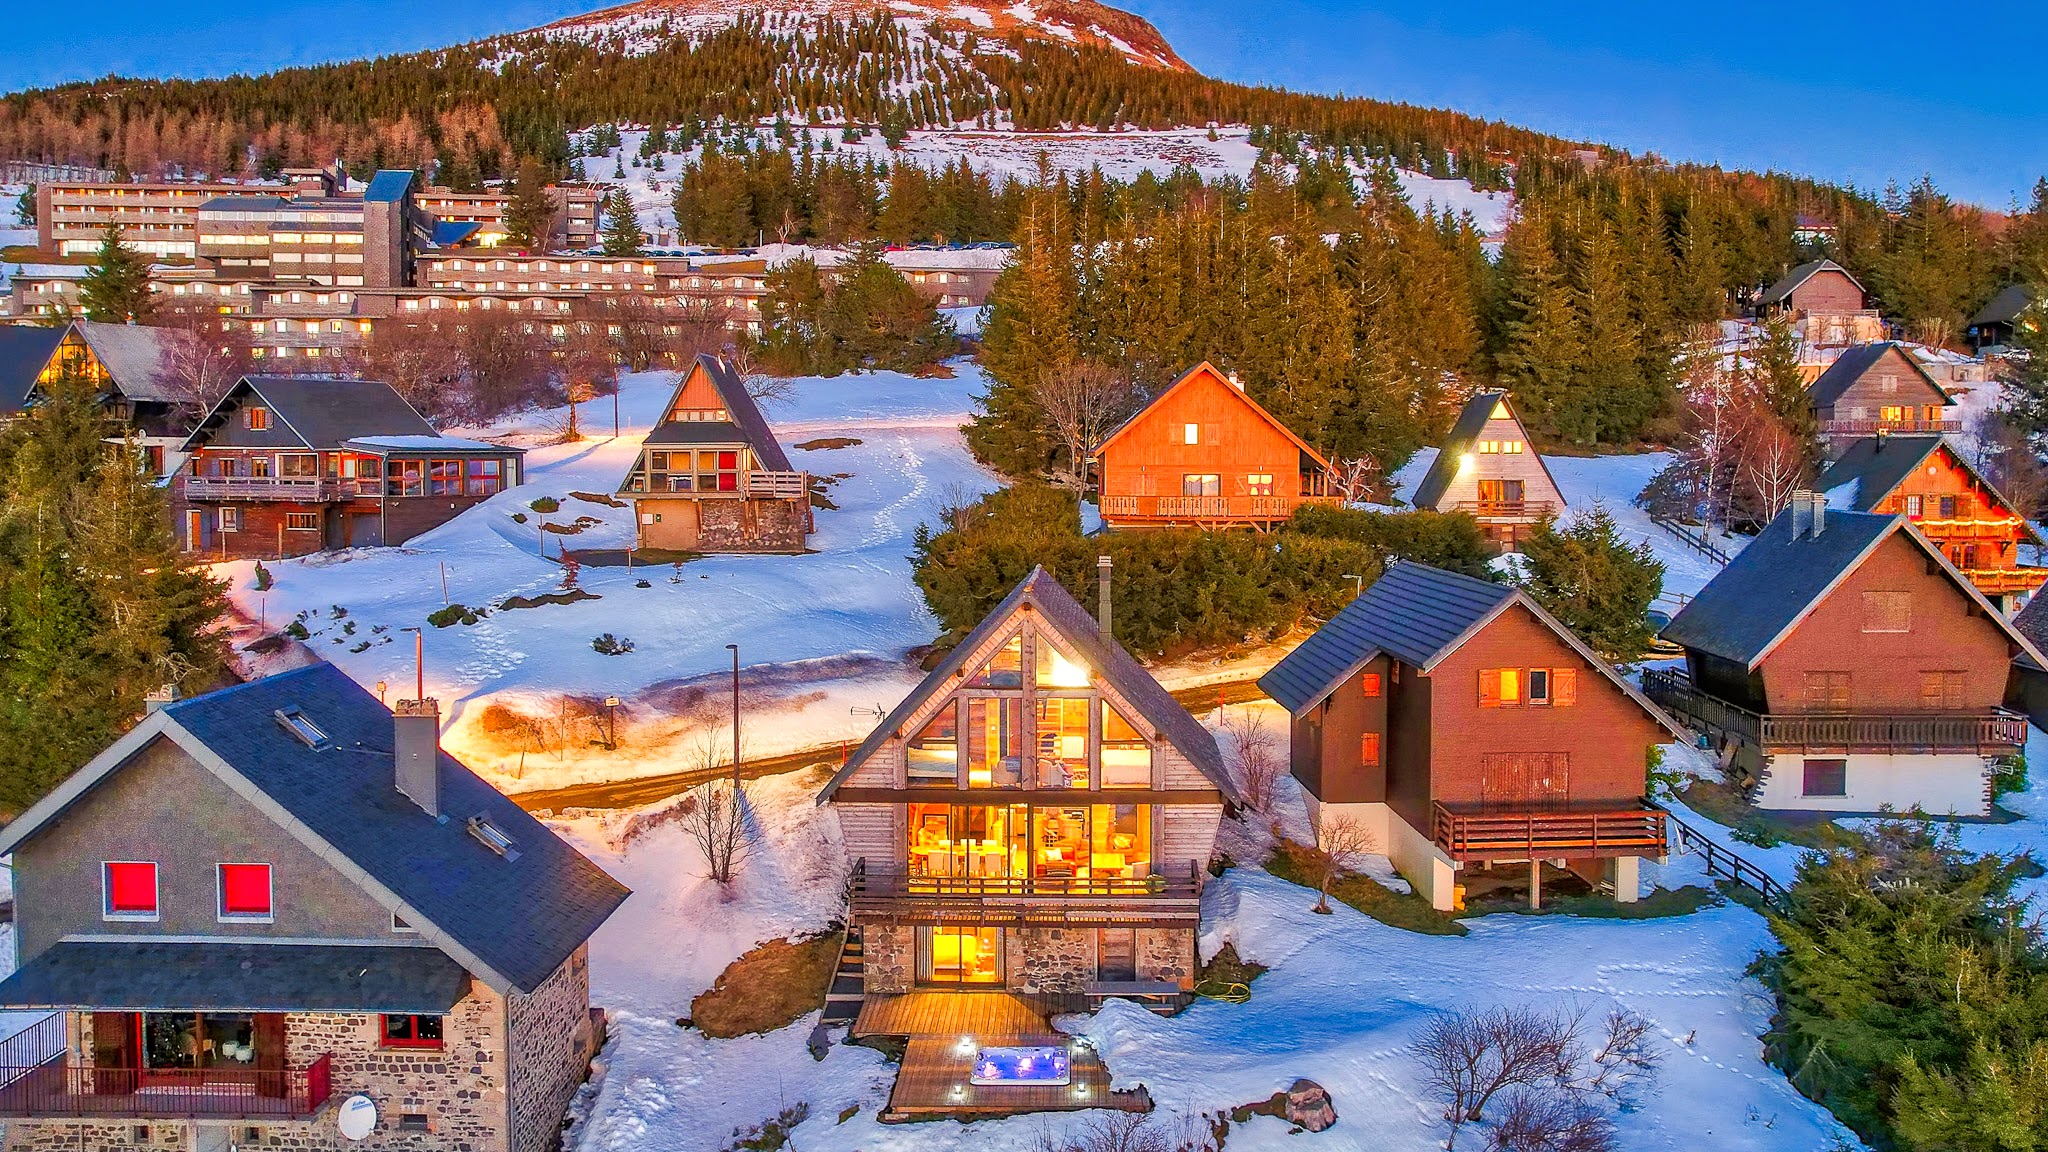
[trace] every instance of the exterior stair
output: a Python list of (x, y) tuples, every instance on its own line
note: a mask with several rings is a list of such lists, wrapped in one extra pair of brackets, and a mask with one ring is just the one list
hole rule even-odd
[(850, 926), (846, 931), (838, 966), (828, 987), (821, 1022), (821, 1026), (851, 1025), (859, 1014), (864, 994), (864, 962), (861, 929)]

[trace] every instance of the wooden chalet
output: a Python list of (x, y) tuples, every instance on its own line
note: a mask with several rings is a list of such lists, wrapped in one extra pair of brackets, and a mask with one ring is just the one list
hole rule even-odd
[(1969, 320), (1968, 333), (1976, 350), (1981, 352), (1988, 348), (2002, 348), (2012, 344), (2021, 331), (2032, 331), (2038, 326), (2042, 295), (2025, 285), (2018, 283), (2005, 286)]
[(1290, 762), (1318, 820), (1345, 813), (1362, 821), (1404, 876), (1440, 911), (1458, 906), (1466, 869), (1527, 862), (1532, 905), (1540, 901), (1542, 863), (1557, 860), (1592, 884), (1611, 882), (1617, 901), (1637, 900), (1639, 861), (1665, 855), (1665, 815), (1644, 802), (1648, 749), (1682, 733), (1663, 713), (1522, 590), (1412, 562), (1396, 562), (1369, 588), (1259, 680), (1259, 686), (1291, 715)]
[(1489, 539), (1512, 552), (1543, 517), (1561, 515), (1566, 508), (1562, 493), (1513, 409), (1505, 392), (1491, 391), (1475, 394), (1467, 403), (1413, 497), (1414, 507), (1442, 512), (1464, 512), (1473, 515)]
[(1821, 434), (1832, 442), (1884, 432), (1953, 432), (1961, 430), (1954, 413), (1955, 400), (1911, 354), (1905, 346), (1892, 340), (1849, 347), (1808, 386), (1808, 397)]
[(1904, 515), (1990, 600), (2010, 614), (2048, 582), (2048, 568), (2020, 565), (2019, 546), (2048, 544), (2023, 513), (2017, 509), (1942, 436), (1930, 434), (1881, 434), (1851, 441), (1815, 484), (1832, 509)]
[(186, 551), (221, 558), (277, 558), (337, 548), (401, 544), (520, 482), (524, 450), (440, 434), (388, 384), (360, 379), (252, 376), (240, 379), (201, 421), (182, 445), (189, 457), (173, 483), (173, 507)]
[(1818, 494), (1802, 493), (1677, 615), (1661, 635), (1686, 649), (1685, 671), (1646, 671), (1643, 682), (1650, 697), (1706, 736), (1719, 753), (1726, 777), (1761, 808), (1871, 813), (1885, 808), (1981, 816), (1990, 810), (1992, 767), (2025, 747), (2028, 720), (2005, 706), (2020, 699), (2016, 659), (2044, 667), (2039, 651), (1906, 516), (1835, 510)]
[(1236, 381), (1207, 362), (1194, 367), (1101, 442), (1092, 455), (1103, 523), (1110, 528), (1267, 526), (1287, 520), (1304, 503), (1338, 503), (1331, 463), (1254, 401)]
[(18, 416), (34, 405), (41, 390), (60, 378), (72, 377), (95, 384), (107, 412), (122, 424), (155, 475), (166, 476), (184, 464), (181, 448), (192, 417), (168, 381), (168, 361), (174, 341), (197, 338), (174, 330), (142, 326), (78, 321), (54, 327), (15, 325), (0, 326), (0, 421)]
[(617, 492), (634, 505), (640, 549), (706, 552), (802, 552), (813, 525), (808, 474), (794, 469), (731, 363), (701, 354), (679, 381), (659, 422), (646, 438), (639, 457)]
[(1798, 265), (1759, 294), (1755, 311), (1760, 316), (1782, 316), (1796, 323), (1806, 342), (1812, 345), (1837, 345), (1872, 339), (1882, 334), (1883, 326), (1878, 312), (1868, 306), (1868, 292), (1849, 271), (1830, 259), (1821, 259)]
[(1094, 1001), (1113, 995), (1179, 1002), (1193, 986), (1200, 891), (1225, 805), (1235, 794), (1212, 735), (1108, 635), (1106, 594), (1101, 625), (1043, 569), (1036, 569), (874, 730), (820, 794), (835, 807), (853, 865), (851, 919), (862, 940), (867, 1004), (920, 990), (990, 990)]

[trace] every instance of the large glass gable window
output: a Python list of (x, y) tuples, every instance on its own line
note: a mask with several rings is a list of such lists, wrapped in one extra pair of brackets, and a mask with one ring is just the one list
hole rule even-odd
[(958, 726), (959, 701), (951, 700), (910, 740), (906, 754), (908, 779), (911, 785), (950, 785), (958, 779), (960, 754)]

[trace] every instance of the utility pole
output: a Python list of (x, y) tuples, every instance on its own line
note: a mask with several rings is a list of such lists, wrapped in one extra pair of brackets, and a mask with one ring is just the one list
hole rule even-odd
[(733, 777), (736, 793), (741, 784), (739, 670), (739, 649), (737, 644), (727, 644), (727, 648), (732, 654), (732, 701)]

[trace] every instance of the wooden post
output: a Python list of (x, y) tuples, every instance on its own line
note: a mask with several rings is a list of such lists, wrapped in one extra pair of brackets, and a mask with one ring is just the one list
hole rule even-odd
[(277, 529), (277, 555), (281, 561), (285, 556), (285, 529), (284, 524), (281, 520)]
[(1529, 902), (1532, 910), (1541, 908), (1541, 874), (1542, 860), (1533, 858), (1530, 862), (1530, 891)]
[(439, 563), (441, 582), (444, 598), (444, 607), (450, 604), (445, 560)]

